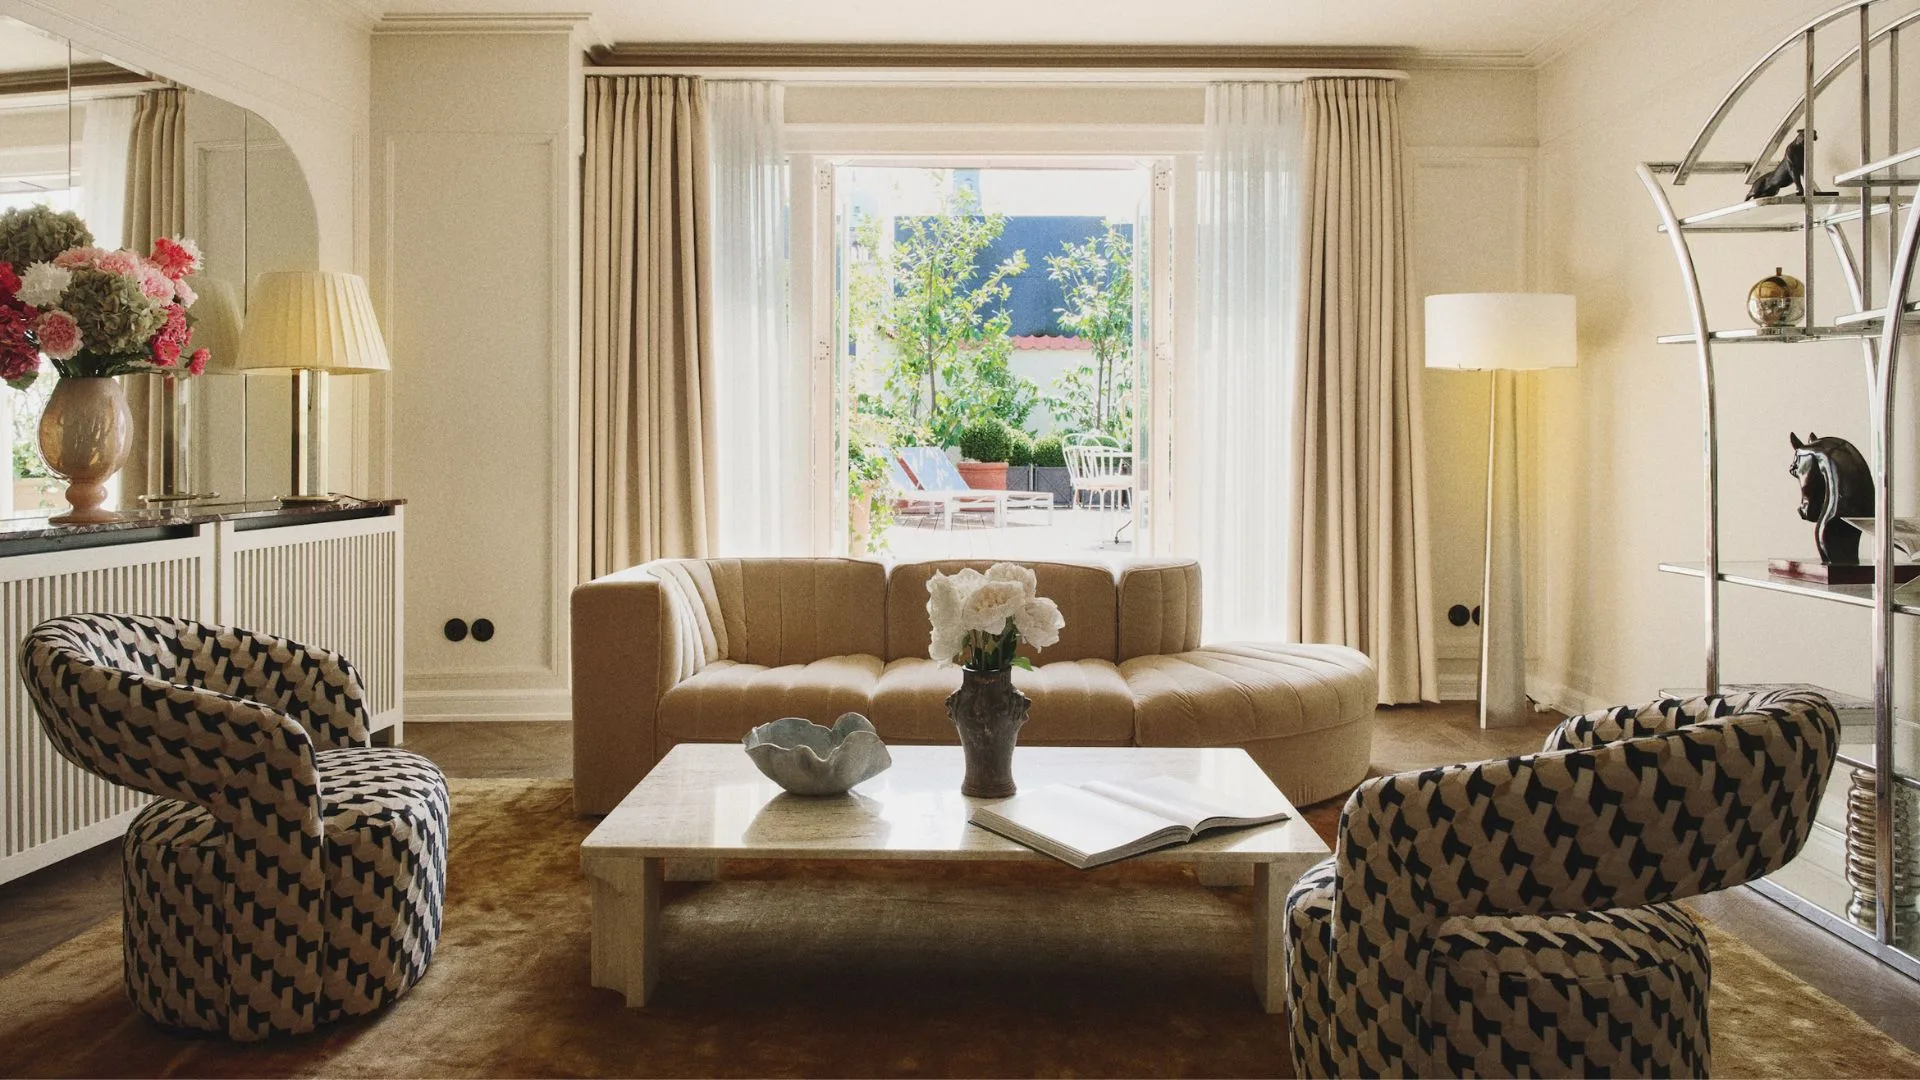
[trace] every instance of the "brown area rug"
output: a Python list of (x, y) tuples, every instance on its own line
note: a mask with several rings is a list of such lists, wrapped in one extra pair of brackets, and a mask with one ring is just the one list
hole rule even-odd
[[(663, 975), (656, 1006), (629, 1012), (615, 992), (591, 989), (588, 976), (589, 903), (575, 848), (592, 824), (573, 817), (566, 781), (456, 780), (446, 932), (432, 970), (410, 995), (379, 1016), (251, 1046), (165, 1032), (137, 1017), (121, 990), (117, 919), (104, 923), (0, 980), (0, 1073), (15, 1075), (487, 1076), (582, 1075), (867, 1076), (1275, 1076), (1289, 1072), (1284, 1019), (1259, 1012), (1250, 983), (1250, 889), (1202, 889), (1181, 866), (1124, 864), (1086, 873), (1048, 865), (728, 864), (717, 883), (669, 886)], [(1718, 1075), (1920, 1076), (1920, 1058), (1750, 949), (1710, 929), (1716, 974), (1712, 1003)], [(1307, 816), (1325, 830), (1338, 809), (1319, 806)]]

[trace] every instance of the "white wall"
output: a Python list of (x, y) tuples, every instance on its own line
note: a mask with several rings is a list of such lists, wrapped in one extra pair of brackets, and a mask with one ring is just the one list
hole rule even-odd
[[(408, 717), (566, 717), (566, 598), (573, 579), (572, 407), (568, 390), (575, 371), (574, 281), (580, 49), (562, 32), (379, 34), (374, 43), (372, 284), (392, 351), (391, 487), (408, 498)], [(498, 633), (490, 643), (446, 641), (441, 626), (455, 618), (492, 620)]]
[[(1701, 684), (1704, 634), (1700, 583), (1655, 571), (1657, 562), (1702, 559), (1701, 385), (1690, 348), (1654, 345), (1654, 336), (1689, 329), (1678, 272), (1633, 167), (1643, 160), (1676, 160), (1726, 91), (1764, 51), (1830, 5), (1826, 0), (1671, 0), (1627, 7), (1539, 72), (1544, 286), (1577, 294), (1581, 307), (1581, 366), (1541, 383), (1533, 442), (1538, 527), (1529, 590), (1540, 601), (1534, 693), (1568, 707), (1644, 700), (1658, 688)], [(1722, 558), (1751, 560), (1813, 553), (1811, 526), (1797, 519), (1797, 484), (1788, 474), (1788, 431), (1841, 435), (1866, 449), (1868, 434), (1861, 355), (1856, 344), (1721, 349)], [(1859, 693), (1868, 689), (1868, 637), (1864, 612), (1746, 589), (1725, 588), (1722, 677), (1734, 681), (1808, 680)], [(1795, 234), (1697, 240), (1695, 247), (1713, 324), (1743, 327), (1746, 289), (1779, 264), (1798, 274), (1800, 238)], [(1758, 103), (1735, 114), (1710, 149), (1712, 159), (1749, 158), (1797, 93), (1797, 55), (1769, 77)], [(1843, 81), (1816, 108), (1822, 135), (1812, 172), (1822, 179), (1859, 146), (1840, 116), (1858, 91)], [(1700, 176), (1677, 193), (1681, 213), (1737, 202), (1745, 192), (1736, 176)], [(1829, 255), (1820, 251), (1818, 303), (1826, 318), (1847, 309)], [(1912, 5), (1890, 4), (1875, 22)]]

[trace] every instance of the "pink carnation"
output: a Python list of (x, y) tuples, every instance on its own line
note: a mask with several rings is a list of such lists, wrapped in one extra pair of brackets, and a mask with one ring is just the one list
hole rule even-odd
[(189, 335), (185, 312), (179, 305), (169, 305), (166, 310), (166, 323), (152, 340), (151, 349), (155, 365), (169, 367), (177, 364)]
[(190, 308), (197, 300), (197, 294), (184, 279), (172, 282), (175, 301), (184, 308)]
[(95, 261), (95, 266), (105, 272), (131, 277), (137, 276), (140, 265), (140, 257), (131, 251), (120, 250), (101, 254)]
[(172, 281), (176, 281), (195, 272), (200, 268), (201, 254), (194, 242), (186, 239), (162, 237), (155, 241), (152, 259)]
[(79, 351), (83, 343), (81, 331), (72, 316), (63, 311), (55, 309), (42, 313), (32, 326), (40, 348), (50, 357), (57, 360), (68, 360)]
[(191, 354), (188, 370), (191, 375), (199, 375), (203, 373), (210, 359), (210, 352), (208, 348), (203, 347), (196, 350)]
[(64, 269), (76, 269), (94, 263), (103, 253), (98, 247), (83, 246), (69, 249), (56, 256), (52, 261), (55, 266)]
[(175, 298), (175, 284), (159, 266), (150, 262), (142, 262), (137, 267), (135, 273), (139, 279), (142, 294), (151, 299), (166, 303), (172, 303)]

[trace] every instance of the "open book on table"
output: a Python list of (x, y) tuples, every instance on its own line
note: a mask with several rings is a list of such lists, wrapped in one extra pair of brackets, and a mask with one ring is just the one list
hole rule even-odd
[(1211, 829), (1259, 825), (1287, 818), (1287, 806), (1277, 795), (1231, 803), (1221, 795), (1174, 777), (1160, 776), (1140, 780), (1106, 781), (1048, 785), (975, 810), (970, 822), (1084, 869), (1191, 840)]

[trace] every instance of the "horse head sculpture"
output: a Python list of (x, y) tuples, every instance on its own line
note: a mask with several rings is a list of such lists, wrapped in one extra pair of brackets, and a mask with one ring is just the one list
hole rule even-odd
[(1816, 524), (1816, 543), (1822, 564), (1858, 564), (1861, 532), (1843, 518), (1872, 516), (1875, 511), (1875, 495), (1871, 471), (1864, 457), (1851, 443), (1839, 437), (1819, 437), (1811, 432), (1804, 443), (1796, 433), (1789, 433), (1794, 455), (1790, 471), (1801, 483), (1800, 517)]

